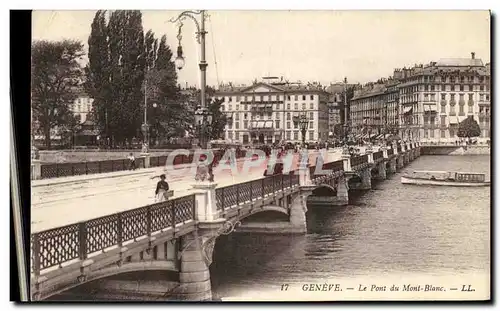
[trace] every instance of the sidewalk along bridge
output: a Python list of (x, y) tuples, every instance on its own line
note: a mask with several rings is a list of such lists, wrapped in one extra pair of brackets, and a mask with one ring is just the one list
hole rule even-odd
[[(82, 175), (106, 173), (129, 170), (130, 162), (128, 159), (117, 159), (114, 160), (61, 163), (43, 164), (38, 160), (32, 160), (31, 169), (31, 179), (43, 179)], [(167, 163), (168, 155), (160, 156), (150, 156), (150, 154), (142, 154), (134, 160), (136, 169), (165, 166)], [(190, 152), (190, 155), (180, 154), (176, 155), (173, 160), (173, 165), (189, 164), (193, 162), (194, 152)], [(222, 150), (214, 150), (214, 162), (216, 163), (221, 159), (224, 154)], [(246, 156), (246, 150), (235, 150), (235, 157), (238, 159)]]
[[(388, 148), (383, 147), (374, 152), (369, 150), (363, 155), (343, 155), (341, 160), (323, 163), (323, 157), (319, 158), (315, 166), (303, 165), (288, 174), (279, 174), (216, 189), (216, 183), (198, 182), (192, 186), (196, 190), (193, 194), (131, 210), (31, 234), (31, 295), (33, 300), (42, 300), (63, 292), (71, 293), (72, 289), (86, 283), (124, 273), (146, 271), (172, 271), (176, 273), (175, 281), (179, 284), (168, 298), (183, 300), (211, 300), (211, 292), (209, 267), (212, 261), (212, 253), (218, 236), (237, 231), (304, 234), (306, 230), (307, 197), (322, 188), (330, 189), (335, 197), (335, 206), (348, 204), (348, 189), (371, 189), (371, 178), (385, 179), (388, 173), (394, 173), (420, 155), (418, 144), (402, 144)], [(265, 215), (269, 221), (262, 223), (255, 219), (256, 214)], [(350, 183), (350, 179), (358, 180)]]

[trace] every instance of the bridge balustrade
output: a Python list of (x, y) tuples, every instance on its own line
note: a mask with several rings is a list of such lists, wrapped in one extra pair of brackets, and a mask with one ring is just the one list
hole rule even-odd
[(222, 210), (245, 203), (250, 202), (274, 193), (294, 186), (299, 185), (299, 175), (297, 170), (291, 172), (288, 174), (281, 174), (270, 176), (255, 180), (239, 184), (237, 184), (216, 189), (216, 194), (217, 210)]
[[(113, 172), (127, 170), (129, 169), (129, 161), (126, 159), (116, 159), (118, 160), (94, 161), (86, 162), (64, 163), (42, 164), (41, 167), (41, 178), (44, 179), (61, 177), (92, 174)], [(144, 158), (136, 158), (136, 167), (140, 168), (144, 168), (145, 166)]]
[(167, 229), (194, 219), (195, 211), (195, 195), (189, 195), (170, 200), (86, 221), (35, 233), (31, 235), (31, 270), (37, 277), (41, 270), (57, 266), (62, 267), (62, 264), (75, 260), (85, 260), (92, 254), (103, 251), (114, 246), (121, 247), (125, 242), (134, 241), (143, 236), (151, 236), (152, 233)]
[(351, 158), (351, 166), (353, 170), (358, 168), (361, 165), (368, 163), (368, 155), (362, 155), (360, 156), (355, 156)]

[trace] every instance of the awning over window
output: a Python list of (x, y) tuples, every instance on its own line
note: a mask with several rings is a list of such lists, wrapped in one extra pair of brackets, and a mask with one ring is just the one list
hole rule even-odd
[(452, 124), (457, 124), (459, 123), (457, 118), (455, 117), (450, 117), (449, 119), (449, 123)]
[(413, 107), (404, 107), (403, 110), (404, 114), (407, 114), (412, 112), (413, 111)]
[(273, 127), (273, 121), (271, 120), (262, 120), (258, 121), (251, 121), (250, 125), (251, 129), (272, 129)]
[(424, 107), (424, 112), (437, 112), (437, 106), (433, 104), (429, 105), (430, 104), (426, 104), (422, 107)]

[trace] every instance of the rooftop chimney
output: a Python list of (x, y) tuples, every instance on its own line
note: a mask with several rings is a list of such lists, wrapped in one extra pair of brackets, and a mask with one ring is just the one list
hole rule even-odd
[(475, 59), (475, 52), (471, 52), (471, 58), (474, 59)]

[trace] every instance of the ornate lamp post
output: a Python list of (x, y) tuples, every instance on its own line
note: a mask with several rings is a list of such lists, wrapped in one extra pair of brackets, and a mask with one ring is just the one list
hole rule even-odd
[[(195, 24), (197, 30), (196, 35), (197, 41), (200, 45), (201, 49), (199, 66), (201, 73), (200, 93), (201, 93), (200, 103), (195, 112), (195, 129), (199, 136), (200, 146), (203, 149), (207, 149), (212, 121), (212, 116), (207, 109), (206, 100), (206, 69), (208, 65), (206, 61), (205, 53), (206, 49), (205, 41), (205, 37), (207, 33), (205, 30), (205, 10), (194, 11), (191, 10), (180, 13), (176, 18), (174, 18), (169, 21), (173, 23), (179, 22), (178, 34), (177, 37), (178, 41), (177, 56), (175, 60), (175, 64), (178, 70), (181, 70), (185, 64), (181, 42), (182, 38), (181, 32), (183, 25), (183, 21), (187, 18), (191, 19)], [(213, 182), (212, 163), (209, 163), (208, 171), (209, 177), (209, 181)], [(199, 170), (196, 179), (204, 180), (205, 174)], [(195, 16), (200, 14), (200, 22)]]
[(302, 147), (305, 148), (305, 139), (306, 131), (308, 127), (309, 123), (309, 121), (306, 115), (304, 114), (299, 115), (301, 116), (295, 116), (293, 117), (293, 121), (299, 124), (301, 130), (302, 138)]

